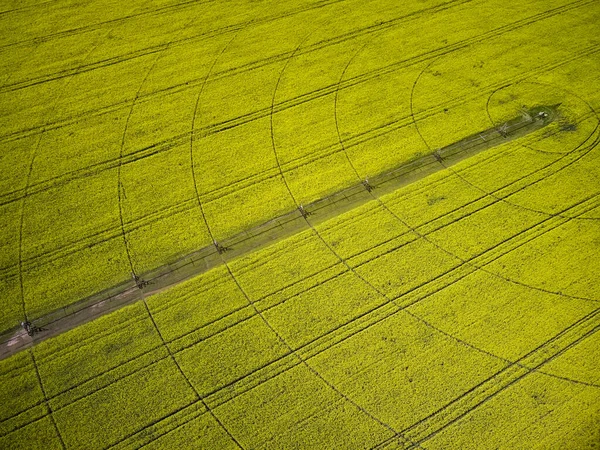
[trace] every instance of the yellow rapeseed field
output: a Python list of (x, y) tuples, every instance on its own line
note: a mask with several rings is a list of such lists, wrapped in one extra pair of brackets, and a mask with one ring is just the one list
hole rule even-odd
[[(0, 336), (9, 337), (0, 342), (0, 449), (392, 449), (600, 449), (600, 289), (597, 277), (600, 245), (600, 4), (597, 0), (408, 0), (226, 0), (91, 0), (0, 1)], [(20, 323), (62, 313), (90, 296), (162, 268), (176, 268), (183, 257), (213, 245), (212, 263), (170, 286), (136, 290), (138, 300), (78, 326), (52, 330), (53, 337), (11, 350)], [(295, 211), (296, 232), (272, 231), (272, 239), (258, 247), (223, 249), (218, 244)], [(417, 167), (394, 189), (369, 185), (369, 180), (409, 163)], [(469, 140), (486, 146), (452, 163), (439, 151)], [(513, 139), (504, 127), (516, 117), (528, 124), (544, 123)], [(308, 212), (303, 207), (336, 194), (336, 206)], [(354, 203), (345, 189), (362, 183), (366, 200)], [(417, 164), (425, 160), (437, 168), (428, 172)]]

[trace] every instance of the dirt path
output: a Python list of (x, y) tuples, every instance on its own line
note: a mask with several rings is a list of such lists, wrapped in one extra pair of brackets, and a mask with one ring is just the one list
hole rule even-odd
[(527, 135), (548, 125), (558, 117), (556, 106), (542, 106), (530, 109), (529, 117), (525, 115), (514, 118), (501, 125), (470, 136), (448, 146), (370, 178), (360, 183), (304, 206), (302, 211), (295, 210), (231, 237), (215, 245), (203, 248), (171, 264), (167, 264), (145, 274), (137, 281), (133, 280), (120, 284), (75, 303), (33, 320), (32, 325), (42, 330), (30, 337), (22, 327), (16, 327), (0, 334), (0, 360), (30, 347), (36, 343), (60, 334), (141, 299), (143, 295), (147, 297), (207, 271), (235, 258), (272, 244), (309, 228), (302, 214), (309, 214), (314, 226), (373, 200), (369, 190), (377, 188), (379, 195), (384, 195), (448, 167), (485, 150)]

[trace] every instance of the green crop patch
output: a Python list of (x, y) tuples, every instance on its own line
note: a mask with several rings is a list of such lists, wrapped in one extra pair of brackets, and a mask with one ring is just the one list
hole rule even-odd
[[(281, 376), (272, 379), (259, 388), (216, 410), (231, 430), (239, 436), (242, 444), (249, 447), (267, 448), (271, 446), (278, 447), (289, 447), (295, 445), (310, 447), (315, 445), (351, 447), (358, 445), (364, 446), (373, 445), (379, 440), (389, 435), (390, 431), (374, 420), (338, 393), (332, 390), (306, 367), (300, 366)], [(340, 423), (345, 433), (327, 432), (327, 423)], [(250, 414), (249, 421), (255, 425), (251, 428), (241, 427), (241, 418)]]
[[(139, 441), (133, 441), (128, 442), (132, 447), (140, 443), (147, 443), (146, 448), (156, 450), (167, 447), (176, 447), (182, 449), (208, 448), (212, 447), (222, 449), (234, 449), (239, 448), (235, 443), (219, 425), (215, 419), (205, 412), (205, 413), (196, 418), (183, 422), (179, 425), (172, 428), (160, 427), (153, 435), (149, 433), (147, 437), (140, 437)], [(194, 436), (193, 440), (189, 436)]]
[[(594, 448), (599, 436), (594, 422), (585, 417), (581, 417), (578, 412), (582, 410), (597, 409), (598, 399), (597, 389), (569, 384), (563, 381), (536, 374), (516, 389), (504, 392), (467, 420), (461, 420), (434, 437), (431, 442), (432, 448), (444, 448), (444, 446), (457, 444), (462, 448), (478, 448), (496, 445), (520, 445), (525, 442), (537, 441), (539, 448), (557, 448), (572, 446), (576, 448)], [(574, 421), (579, 425), (562, 430), (564, 424)], [(510, 411), (510, 416), (497, 414), (498, 409)], [(478, 435), (477, 441), (472, 437)], [(519, 424), (516, 428), (515, 421)]]
[(42, 392), (36, 377), (30, 352), (24, 352), (10, 359), (2, 362), (2, 385), (6, 387), (2, 391), (2, 403), (4, 407), (2, 413), (2, 423), (1, 434), (5, 435), (25, 427), (29, 424), (46, 416), (47, 412)]
[(248, 306), (247, 302), (234, 282), (229, 276), (228, 272), (221, 268), (189, 281), (148, 299), (148, 304), (156, 322), (160, 327), (163, 337), (170, 341), (187, 335), (190, 330), (202, 329)]
[(301, 346), (335, 329), (350, 320), (363, 314), (373, 308), (382, 304), (385, 300), (367, 284), (350, 273), (346, 273), (332, 280), (291, 298), (284, 302), (279, 306), (264, 313), (264, 317), (274, 327), (279, 330), (283, 338), (294, 348)]
[(570, 298), (565, 298), (560, 295), (537, 291), (519, 284), (506, 282), (502, 272), (490, 274), (480, 272), (471, 275), (411, 307), (410, 311), (442, 330), (451, 330), (454, 335), (478, 348), (511, 361), (517, 359), (595, 309), (594, 303)]
[(42, 446), (49, 449), (59, 449), (63, 448), (60, 438), (57, 436), (55, 428), (50, 417), (46, 416), (18, 429), (9, 435), (0, 437), (0, 444), (6, 448), (24, 448), (30, 445)]
[[(382, 420), (398, 431), (427, 416), (448, 401), (457, 397), (472, 386), (503, 367), (505, 363), (438, 333), (428, 325), (402, 313), (398, 313), (315, 358), (314, 364), (317, 371)], [(376, 391), (366, 388), (374, 383), (380, 385)], [(442, 352), (445, 356), (441, 360), (438, 352)], [(437, 348), (434, 353), (430, 348)]]
[[(261, 317), (256, 316), (247, 321), (232, 326), (217, 335), (203, 341), (190, 348), (184, 350), (176, 356), (183, 369), (189, 374), (191, 381), (203, 396), (228, 384), (285, 354), (287, 350), (270, 328), (264, 322)], [(195, 363), (200, 359), (206, 362), (201, 365)], [(237, 354), (244, 354), (243, 358), (238, 358)]]
[[(140, 371), (130, 377), (111, 385), (107, 388), (96, 392), (75, 403), (58, 410), (55, 414), (58, 426), (68, 438), (66, 445), (77, 447), (91, 446), (96, 447), (114, 444), (139, 427), (150, 423), (194, 401), (194, 394), (170, 360), (163, 360), (154, 366)], [(163, 386), (171, 386), (168, 390)], [(135, 421), (129, 420), (135, 416)]]
[[(311, 231), (306, 231), (286, 240), (275, 244), (265, 249), (239, 259), (231, 264), (232, 271), (239, 281), (251, 299), (255, 301), (284, 289), (311, 276), (315, 276), (339, 262), (335, 256), (331, 254), (318, 236)], [(310, 254), (310, 258), (303, 257)]]

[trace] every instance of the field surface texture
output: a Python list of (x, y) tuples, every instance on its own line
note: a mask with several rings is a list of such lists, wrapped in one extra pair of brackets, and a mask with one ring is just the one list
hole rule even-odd
[[(197, 0), (0, 0), (0, 337), (18, 331), (27, 345), (10, 350), (11, 340), (0, 343), (0, 403), (0, 449), (535, 449), (600, 450), (600, 110), (600, 0)], [(45, 324), (44, 317), (69, 319), (81, 304), (100, 312), (72, 326), (57, 327), (48, 339), (29, 338), (18, 326), (21, 321)], [(111, 311), (89, 299), (130, 295)], [(143, 283), (155, 275), (178, 272), (168, 282)]]

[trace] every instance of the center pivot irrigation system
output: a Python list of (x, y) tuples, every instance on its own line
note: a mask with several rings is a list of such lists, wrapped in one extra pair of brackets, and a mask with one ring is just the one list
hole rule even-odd
[(232, 259), (266, 246), (309, 228), (305, 219), (310, 216), (311, 225), (316, 225), (373, 200), (371, 191), (376, 189), (383, 195), (451, 166), (478, 153), (532, 133), (545, 127), (559, 118), (559, 105), (541, 106), (522, 107), (518, 116), (423, 156), (371, 177), (338, 192), (305, 205), (260, 225), (196, 251), (173, 263), (167, 264), (142, 275), (133, 275), (133, 279), (32, 320), (27, 320), (0, 335), (0, 359), (5, 358), (38, 342), (76, 327), (147, 296), (203, 273)]

